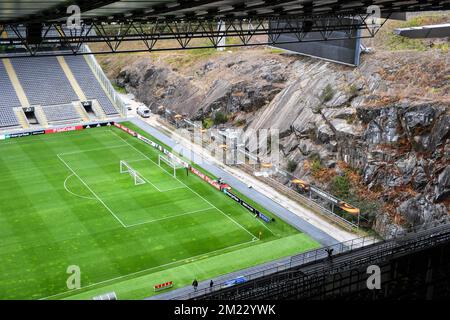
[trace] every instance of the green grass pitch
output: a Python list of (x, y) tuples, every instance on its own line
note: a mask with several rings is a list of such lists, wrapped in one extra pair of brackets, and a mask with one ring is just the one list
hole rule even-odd
[[(184, 169), (178, 169), (176, 179), (170, 172), (170, 167), (158, 167), (158, 151), (116, 128), (105, 127), (79, 131), (0, 141), (0, 299), (89, 299), (98, 294), (115, 291), (120, 299), (140, 299), (153, 294), (153, 285), (167, 281), (174, 281), (175, 287), (187, 286), (195, 278), (202, 280), (314, 248), (320, 245), (279, 219), (268, 225), (252, 216), (249, 212), (193, 174), (187, 175)], [(69, 265), (79, 266), (81, 271), (81, 289), (68, 290), (66, 282), (70, 275), (66, 272)], [(120, 173), (119, 160), (127, 161), (145, 180), (146, 184), (136, 185), (130, 175)], [(250, 201), (268, 215), (273, 215)], [(127, 124), (132, 129), (139, 130), (131, 124)]]

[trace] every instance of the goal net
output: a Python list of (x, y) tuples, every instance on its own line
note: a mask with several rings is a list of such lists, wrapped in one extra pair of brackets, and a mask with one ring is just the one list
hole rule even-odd
[(120, 160), (120, 173), (122, 174), (127, 173), (133, 178), (135, 186), (136, 185), (141, 185), (146, 183), (145, 181), (136, 170), (135, 170), (125, 161)]
[(185, 167), (182, 163), (181, 159), (174, 158), (170, 158), (164, 155), (159, 155), (158, 160), (158, 164), (161, 168), (165, 170), (162, 165), (162, 164), (166, 164), (170, 169), (171, 170), (174, 177), (176, 177), (177, 168), (178, 169), (186, 168)]

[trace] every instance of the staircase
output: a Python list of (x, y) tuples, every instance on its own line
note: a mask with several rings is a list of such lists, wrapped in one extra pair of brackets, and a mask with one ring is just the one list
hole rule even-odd
[(97, 100), (93, 100), (92, 103), (92, 108), (97, 118), (101, 119), (99, 120), (104, 120), (107, 118), (106, 114), (103, 109), (100, 105)]
[(73, 104), (75, 109), (81, 117), (84, 122), (86, 122), (90, 121), (90, 118), (88, 114), (82, 105), (82, 103), (80, 102), (74, 102)]
[(26, 116), (22, 108), (14, 108), (14, 112), (22, 128), (26, 129), (30, 128), (30, 125)]
[(75, 78), (73, 74), (64, 57), (60, 56), (61, 57), (57, 57), (57, 59), (61, 67), (70, 83), (72, 88), (78, 97), (80, 101), (84, 101), (88, 100), (85, 95), (79, 84)]
[(36, 118), (39, 123), (42, 127), (48, 127), (48, 121), (44, 112), (41, 106), (36, 106), (34, 109)]

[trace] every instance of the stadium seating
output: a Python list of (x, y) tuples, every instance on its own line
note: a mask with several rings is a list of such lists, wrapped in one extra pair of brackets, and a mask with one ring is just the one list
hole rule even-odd
[(81, 120), (81, 117), (76, 110), (72, 104), (63, 104), (65, 105), (61, 105), (47, 106), (42, 108), (44, 112), (49, 123), (54, 122), (59, 122), (71, 120), (75, 120), (76, 121)]
[(19, 126), (19, 122), (14, 112), (13, 108), (8, 108), (0, 107), (0, 128)]
[(0, 59), (0, 108), (5, 107), (11, 108), (16, 107), (22, 106), (17, 96), (13, 86), (9, 78), (5, 68), (2, 61)]
[(88, 99), (97, 99), (97, 100), (104, 111), (106, 115), (115, 115), (119, 113), (112, 103), (96, 78), (86, 61), (83, 57), (75, 56), (69, 56), (64, 58), (71, 69), (74, 76)]
[[(26, 58), (10, 59), (12, 65), (19, 81), (31, 106), (41, 106), (44, 113), (49, 123), (76, 122), (84, 120), (71, 102), (80, 100), (56, 57), (40, 57), (38, 58)], [(107, 116), (115, 116), (119, 114), (83, 56), (74, 56), (65, 58), (69, 67), (87, 99), (96, 100)], [(13, 108), (22, 106), (4, 65), (0, 59), (0, 128), (6, 128), (20, 125), (20, 121), (17, 117)]]
[(41, 57), (37, 58), (29, 58), (11, 59), (13, 66), (31, 105), (40, 105), (45, 106), (59, 104), (65, 104), (79, 100), (59, 63), (55, 57)]

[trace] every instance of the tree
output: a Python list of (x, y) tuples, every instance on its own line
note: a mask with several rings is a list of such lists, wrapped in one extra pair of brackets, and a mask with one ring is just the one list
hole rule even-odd
[(349, 180), (347, 176), (337, 176), (333, 178), (332, 185), (331, 184), (332, 192), (333, 194), (342, 199), (347, 200), (350, 195), (350, 184)]

